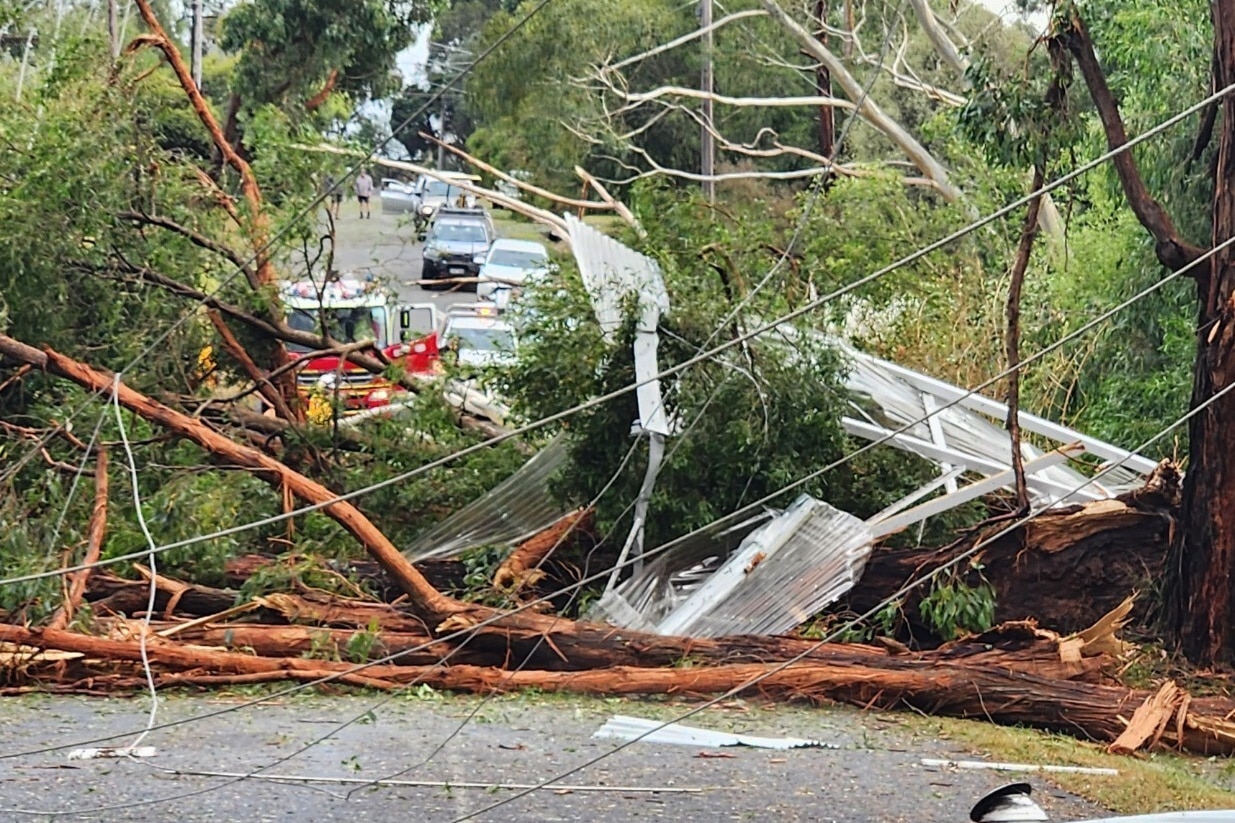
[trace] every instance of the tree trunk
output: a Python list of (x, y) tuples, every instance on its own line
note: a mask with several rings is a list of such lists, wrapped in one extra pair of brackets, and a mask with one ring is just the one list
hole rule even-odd
[[(835, 142), (835, 123), (833, 106), (819, 106), (819, 151), (822, 156), (835, 160), (834, 154)], [(831, 75), (826, 65), (820, 61), (816, 68), (816, 90), (821, 97), (832, 97)], [(826, 24), (827, 10), (826, 0), (816, 0), (814, 14), (818, 27), (818, 38), (820, 43), (827, 46)]]
[[(1225, 393), (1235, 385), (1235, 329), (1232, 325), (1231, 300), (1235, 285), (1235, 255), (1227, 248), (1212, 257), (1209, 277), (1198, 281), (1200, 311), (1191, 408), (1214, 401), (1189, 420), (1189, 462), (1185, 479), (1182, 510), (1168, 565), (1164, 601), (1168, 628), (1187, 659), (1201, 665), (1235, 662), (1235, 608), (1231, 575), (1235, 570), (1235, 466), (1230, 465), (1235, 456), (1235, 392)], [(1228, 96), (1223, 101), (1213, 205), (1213, 245), (1224, 242), (1235, 234), (1235, 98)], [(1235, 81), (1235, 2), (1214, 0), (1212, 10), (1215, 39), (1215, 87), (1223, 88)]]

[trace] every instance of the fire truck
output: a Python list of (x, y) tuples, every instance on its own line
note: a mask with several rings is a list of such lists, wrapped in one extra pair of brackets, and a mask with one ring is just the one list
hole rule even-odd
[[(393, 292), (368, 278), (337, 277), (323, 284), (307, 280), (284, 284), (280, 292), (290, 328), (321, 336), (324, 328), (334, 340), (344, 344), (372, 341), (372, 348), (394, 363), (402, 363), (408, 373), (430, 375), (437, 371), (439, 360), (436, 307), (430, 303), (399, 304)], [(402, 389), (385, 376), (372, 373), (334, 354), (308, 358), (297, 372), (297, 382), (310, 410), (310, 418), (321, 415), (324, 406), (327, 418), (339, 407), (347, 414), (387, 405)], [(312, 348), (289, 343), (287, 347), (293, 356), (299, 357), (312, 353)]]

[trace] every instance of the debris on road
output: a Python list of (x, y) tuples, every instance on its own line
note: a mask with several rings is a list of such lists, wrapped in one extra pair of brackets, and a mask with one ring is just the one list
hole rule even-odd
[(837, 745), (820, 741), (786, 737), (776, 738), (731, 733), (698, 728), (678, 723), (663, 723), (658, 721), (616, 714), (593, 734), (593, 738), (718, 748), (736, 746), (778, 750), (785, 750), (797, 748), (818, 748), (839, 749)]

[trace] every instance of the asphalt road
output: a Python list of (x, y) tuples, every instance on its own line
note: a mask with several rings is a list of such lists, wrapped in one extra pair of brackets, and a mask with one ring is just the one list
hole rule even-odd
[(384, 214), (380, 212), (380, 202), (374, 204), (371, 219), (359, 219), (356, 204), (354, 200), (343, 203), (336, 225), (335, 267), (341, 271), (372, 271), (395, 290), (401, 302), (415, 303), (428, 302), (436, 304), (441, 312), (449, 305), (462, 302), (472, 302), (476, 299), (474, 293), (455, 293), (426, 290), (415, 284), (421, 277), (423, 244), (418, 241), (409, 215)]
[[(692, 725), (719, 730), (820, 739), (839, 748), (778, 751), (637, 743), (614, 753), (616, 743), (590, 736), (613, 713), (664, 719), (684, 708), (681, 704), (517, 695), (491, 700), (422, 695), (396, 698), (375, 707), (382, 697), (294, 697), (152, 732), (141, 743), (157, 750), (153, 758), (69, 760), (65, 749), (24, 756), (14, 754), (42, 746), (73, 746), (102, 735), (143, 729), (149, 701), (58, 697), (10, 698), (0, 716), (0, 821), (79, 820), (155, 823), (295, 821), (299, 823), (450, 823), (473, 813), (485, 821), (540, 823), (547, 821), (823, 821), (941, 823), (966, 820), (973, 801), (1011, 778), (991, 771), (941, 771), (920, 766), (921, 757), (969, 757), (948, 742), (916, 736), (896, 715), (865, 714), (846, 708), (758, 708), (735, 702), (691, 718)], [(244, 773), (260, 767), (272, 774), (365, 780), (440, 781), (435, 786), (362, 787), (328, 780), (310, 785), (189, 775), (184, 772)], [(244, 697), (169, 697), (160, 703), (160, 723), (236, 707)], [(1056, 821), (1076, 820), (1102, 812), (1031, 776), (1036, 798)], [(609, 751), (612, 755), (559, 783), (602, 789), (556, 788), (518, 798), (498, 784), (543, 782)], [(482, 809), (504, 798), (510, 803), (479, 815)], [(364, 720), (341, 730), (339, 723), (358, 716)], [(111, 745), (132, 743), (132, 735)]]

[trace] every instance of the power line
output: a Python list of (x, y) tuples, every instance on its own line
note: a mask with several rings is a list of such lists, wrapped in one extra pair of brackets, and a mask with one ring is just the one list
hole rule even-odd
[[(635, 391), (640, 386), (670, 377), (789, 322), (804, 316), (840, 297), (847, 295), (992, 223), (1033, 200), (1070, 182), (1083, 174), (1146, 141), (1235, 90), (1234, 83), (1214, 93), (1119, 147), (1113, 149), (1012, 202), (925, 246), (920, 248), (869, 274), (784, 314), (752, 330), (736, 336), (643, 380), (637, 381), (520, 427), (464, 448), (429, 463), (370, 485), (347, 492), (322, 502), (160, 546), (159, 552), (196, 544), (283, 522), (289, 519), (326, 508), (402, 482), (489, 447), (540, 429)], [(141, 551), (63, 569), (8, 578), (0, 581), (1, 585), (59, 576), (74, 571), (140, 559), (148, 553)]]
[[(735, 696), (796, 664), (827, 643), (833, 642), (858, 624), (870, 618), (914, 589), (973, 556), (979, 551), (1034, 519), (1049, 508), (1046, 504), (1035, 511), (1014, 521), (933, 570), (910, 581), (866, 612), (848, 621), (811, 646), (768, 670), (690, 709), (643, 732), (637, 736), (572, 768), (567, 769), (536, 785), (456, 818), (450, 823), (463, 823), (514, 802), (539, 790), (547, 788), (587, 769), (638, 742), (644, 738), (674, 723), (680, 722)], [(1135, 451), (1143, 451), (1189, 420), (1235, 388), (1233, 383), (1207, 399), (1162, 429), (1139, 446)], [(1072, 489), (1068, 494), (1075, 494), (1121, 465), (1126, 457), (1110, 464)]]
[[(411, 648), (311, 681), (298, 684), (248, 702), (154, 726), (153, 730), (170, 728), (223, 715), (331, 682), (374, 666), (395, 662), (402, 656), (420, 651), (436, 643), (452, 642), (466, 636), (473, 636), (481, 629), (497, 622), (507, 616), (521, 613), (549, 602), (552, 598), (601, 580), (609, 574), (607, 570), (583, 578), (550, 594), (528, 602), (506, 614), (494, 615), (467, 629), (462, 629)], [(1099, 324), (1117, 312), (1131, 305), (1208, 260), (1216, 253), (1235, 244), (1233, 236), (1197, 258), (1186, 266), (1164, 278), (1024, 361), (1017, 368), (1024, 368)], [(673, 548), (719, 524), (759, 509), (790, 490), (842, 463), (842, 459), (786, 486), (712, 523), (646, 552), (645, 557), (654, 556)], [(956, 398), (855, 451), (852, 456), (889, 441), (899, 434), (959, 404), (979, 391), (1011, 374), (1014, 369), (1009, 369)], [(63, 749), (96, 744), (127, 736), (127, 732), (85, 740), (9, 753), (0, 752), (0, 760), (36, 755)], [(625, 565), (634, 564), (631, 558)]]

